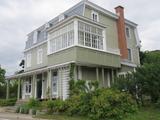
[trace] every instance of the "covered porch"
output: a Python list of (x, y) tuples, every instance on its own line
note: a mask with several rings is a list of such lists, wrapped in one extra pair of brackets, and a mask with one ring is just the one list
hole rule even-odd
[(6, 76), (7, 86), (6, 99), (9, 99), (9, 93), (10, 89), (9, 88), (9, 84), (11, 80), (18, 80), (18, 85), (17, 92), (18, 90), (17, 96), (17, 100), (27, 100), (31, 98), (40, 99), (38, 100), (49, 99), (54, 99), (59, 98), (64, 100), (68, 97), (69, 93), (68, 88), (69, 90), (68, 80), (69, 82), (69, 64), (65, 64), (67, 65), (55, 66), (53, 66), (49, 68), (47, 67), (31, 71), (26, 72), (19, 74), (7, 77)]

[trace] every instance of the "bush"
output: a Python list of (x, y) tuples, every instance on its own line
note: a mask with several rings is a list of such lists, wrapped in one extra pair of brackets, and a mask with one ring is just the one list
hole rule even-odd
[(29, 112), (29, 108), (27, 104), (24, 104), (20, 106), (20, 113), (24, 114), (28, 114)]
[(19, 113), (20, 111), (20, 107), (19, 105), (16, 109), (16, 113)]
[(136, 112), (137, 108), (136, 104), (133, 100), (129, 94), (123, 93), (117, 90), (110, 89), (106, 89), (102, 88), (104, 89), (98, 89), (92, 92), (88, 93), (82, 93), (78, 95), (74, 95), (70, 97), (67, 101), (68, 105), (68, 107), (67, 111), (69, 115), (74, 115), (87, 116), (94, 120), (104, 120), (113, 119), (118, 120), (122, 119), (128, 114)]
[(32, 109), (32, 115), (36, 115), (36, 109)]
[(91, 111), (89, 115), (92, 119), (97, 120), (105, 120), (112, 119), (117, 120), (124, 119), (124, 117), (128, 114), (136, 112), (137, 108), (135, 101), (133, 101), (133, 100), (129, 94), (123, 93), (117, 90), (107, 89), (101, 89), (96, 91), (95, 91), (94, 95), (91, 100)]
[(33, 98), (31, 98), (28, 103), (28, 107), (31, 108), (35, 108), (40, 107), (40, 102), (37, 100)]
[(4, 99), (0, 99), (0, 106), (14, 106), (16, 102), (16, 99), (6, 99), (8, 100)]
[(48, 113), (51, 114), (56, 112), (60, 113), (61, 112), (65, 112), (67, 108), (67, 105), (65, 101), (58, 99), (56, 100), (51, 100), (45, 101), (42, 103), (44, 108), (46, 108)]

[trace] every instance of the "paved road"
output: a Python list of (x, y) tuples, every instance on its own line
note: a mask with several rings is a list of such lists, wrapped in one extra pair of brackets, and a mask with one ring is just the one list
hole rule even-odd
[(0, 113), (0, 120), (45, 120), (43, 119), (32, 118), (32, 116), (28, 115), (19, 114), (13, 113)]

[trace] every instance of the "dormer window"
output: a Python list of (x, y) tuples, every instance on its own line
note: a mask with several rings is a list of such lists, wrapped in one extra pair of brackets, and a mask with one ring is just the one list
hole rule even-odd
[(63, 14), (62, 13), (59, 17), (59, 22), (65, 19), (65, 15)]
[(97, 12), (93, 11), (92, 11), (91, 15), (91, 19), (94, 21), (99, 22), (99, 16)]
[(33, 43), (34, 45), (37, 41), (38, 36), (38, 32), (36, 31), (34, 31), (33, 36)]

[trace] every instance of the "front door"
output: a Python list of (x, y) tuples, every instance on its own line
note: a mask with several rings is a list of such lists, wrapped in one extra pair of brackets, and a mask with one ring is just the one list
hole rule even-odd
[(37, 77), (37, 98), (41, 99), (42, 93), (42, 74), (38, 74)]
[(54, 98), (57, 97), (57, 91), (58, 85), (57, 87), (58, 81), (58, 75), (57, 71), (55, 72), (53, 72), (52, 81), (52, 95)]

